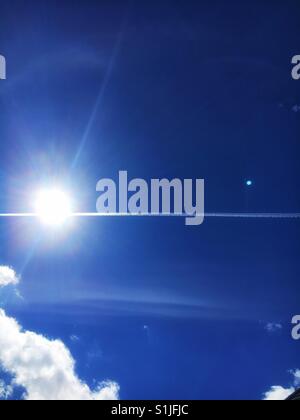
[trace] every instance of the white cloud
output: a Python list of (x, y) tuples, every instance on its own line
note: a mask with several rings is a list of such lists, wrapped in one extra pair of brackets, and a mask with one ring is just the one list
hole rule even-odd
[[(12, 385), (7, 385), (0, 379), (0, 399), (7, 399), (13, 392), (13, 386), (19, 386), (25, 390), (24, 399), (32, 400), (118, 400), (119, 387), (116, 383), (109, 381), (100, 383), (95, 390), (91, 390), (88, 385), (81, 381), (75, 373), (75, 362), (67, 347), (59, 340), (50, 340), (43, 336), (29, 331), (24, 331), (15, 319), (7, 316), (4, 310), (0, 309), (0, 366), (13, 377)], [(17, 285), (20, 280), (13, 269), (5, 266), (0, 266), (0, 288), (11, 285)]]
[(297, 388), (300, 384), (300, 370), (295, 370), (297, 371), (293, 371), (289, 372), (293, 375), (294, 375), (294, 384)]
[(265, 326), (265, 330), (269, 332), (270, 333), (274, 333), (279, 331), (283, 329), (283, 326), (279, 323), (267, 323)]
[(28, 331), (23, 331), (15, 319), (8, 317), (3, 310), (0, 310), (0, 362), (3, 368), (13, 376), (13, 385), (24, 387), (25, 391), (24, 398), (28, 400), (114, 400), (118, 399), (118, 393), (119, 389), (118, 385), (112, 382), (106, 382), (101, 384), (93, 391), (84, 383), (78, 378), (75, 372), (75, 363), (69, 351), (61, 341), (57, 340), (52, 341), (41, 335)]
[(296, 113), (300, 112), (300, 105), (295, 105), (292, 107), (292, 111)]
[(298, 385), (300, 385), (300, 370), (295, 370), (297, 371), (293, 371), (289, 372), (293, 375), (293, 381), (294, 385), (289, 388), (285, 388), (281, 386), (272, 386), (270, 390), (264, 394), (264, 400), (269, 401), (276, 401), (285, 400), (295, 392)]
[(12, 395), (13, 391), (13, 387), (11, 385), (7, 385), (3, 382), (5, 381), (0, 380), (0, 398), (1, 400), (5, 400), (7, 399)]
[(0, 266), (0, 288), (3, 287), (10, 285), (16, 285), (19, 283), (19, 279), (15, 272), (12, 268), (4, 266)]
[(269, 401), (283, 401), (285, 400), (291, 395), (295, 392), (295, 388), (292, 387), (288, 389), (286, 389), (280, 386), (274, 386), (265, 394), (264, 399), (264, 400)]
[(80, 340), (80, 338), (76, 335), (71, 335), (70, 338), (71, 341), (74, 342), (79, 342)]

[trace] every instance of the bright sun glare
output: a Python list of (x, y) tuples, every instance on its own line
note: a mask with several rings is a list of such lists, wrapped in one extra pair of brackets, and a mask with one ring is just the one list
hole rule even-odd
[(68, 219), (72, 212), (71, 205), (71, 201), (67, 193), (57, 189), (47, 189), (39, 192), (36, 197), (35, 204), (35, 211), (43, 223), (52, 226), (58, 226), (63, 224)]

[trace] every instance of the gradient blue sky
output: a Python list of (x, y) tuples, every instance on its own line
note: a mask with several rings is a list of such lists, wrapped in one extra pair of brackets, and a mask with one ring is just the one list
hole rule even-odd
[[(291, 109), (300, 102), (300, 83), (291, 79), (291, 57), (300, 53), (299, 1), (141, 1), (31, 1), (11, 0), (0, 4), (0, 52), (7, 58), (7, 81), (0, 83), (0, 211), (26, 211), (30, 209), (30, 197), (35, 188), (53, 177), (69, 187), (82, 211), (95, 211), (96, 183), (102, 177), (117, 178), (118, 170), (128, 170), (130, 177), (206, 178), (206, 212), (299, 212), (299, 152), (300, 114)], [(13, 267), (22, 277), (20, 288), (23, 299), (8, 297), (2, 303), (7, 313), (18, 320), (23, 327), (51, 338), (60, 338), (70, 349), (76, 361), (78, 376), (89, 384), (109, 378), (118, 382), (122, 399), (259, 399), (273, 385), (289, 386), (292, 382), (288, 370), (300, 368), (299, 343), (291, 340), (291, 318), (300, 313), (299, 221), (209, 219), (200, 227), (186, 228), (182, 219), (82, 219), (69, 231), (53, 234), (31, 220), (0, 220), (0, 263)], [(272, 334), (264, 327), (270, 323), (281, 323), (283, 328)], [(246, 179), (254, 180), (251, 189), (245, 186)]]

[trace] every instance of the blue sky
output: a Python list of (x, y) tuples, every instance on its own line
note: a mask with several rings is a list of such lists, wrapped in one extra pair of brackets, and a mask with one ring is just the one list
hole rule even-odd
[[(218, 1), (71, 1), (57, 2), (12, 0), (1, 3), (0, 51), (7, 59), (7, 81), (0, 81), (0, 211), (19, 212), (30, 211), (32, 191), (52, 177), (67, 186), (78, 203), (79, 211), (95, 211), (97, 181), (101, 178), (117, 178), (118, 170), (128, 170), (130, 178), (204, 178), (206, 183), (206, 212), (299, 212), (299, 138), (300, 114), (293, 108), (300, 103), (300, 83), (291, 79), (291, 58), (299, 52), (299, 1), (250, 2)], [(295, 381), (291, 373), (300, 368), (299, 343), (291, 339), (291, 318), (299, 312), (299, 222), (295, 220), (253, 220), (209, 219), (200, 227), (187, 228), (181, 219), (78, 219), (72, 229), (53, 232), (45, 229), (35, 220), (0, 220), (0, 266), (11, 266), (20, 278), (19, 295), (1, 289), (0, 297), (6, 316), (16, 320), (24, 329), (49, 339), (60, 339), (71, 352), (76, 364), (76, 374), (92, 391), (100, 381), (111, 380), (119, 385), (121, 399), (260, 399), (272, 386), (293, 387)], [(3, 372), (3, 380), (9, 385), (11, 375)], [(16, 387), (14, 397), (21, 397), (24, 392)], [(250, 189), (245, 185), (248, 178), (254, 181)], [(267, 324), (278, 325), (268, 330)]]

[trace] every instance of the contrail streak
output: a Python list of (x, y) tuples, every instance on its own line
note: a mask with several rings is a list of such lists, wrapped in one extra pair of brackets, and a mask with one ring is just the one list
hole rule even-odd
[(299, 219), (300, 217), (300, 213), (208, 213), (204, 215), (206, 216), (204, 217), (220, 218), (245, 218), (264, 219)]
[(34, 213), (1, 213), (0, 216), (2, 218), (25, 218), (38, 217), (38, 215)]
[[(234, 218), (257, 219), (300, 219), (300, 213), (205, 213), (204, 218)], [(193, 217), (198, 215), (187, 214), (183, 213), (182, 214), (172, 213), (106, 213), (86, 212), (84, 213), (73, 213), (68, 216), (71, 218), (78, 218), (117, 217)], [(38, 218), (42, 216), (35, 213), (0, 213), (0, 218)]]

